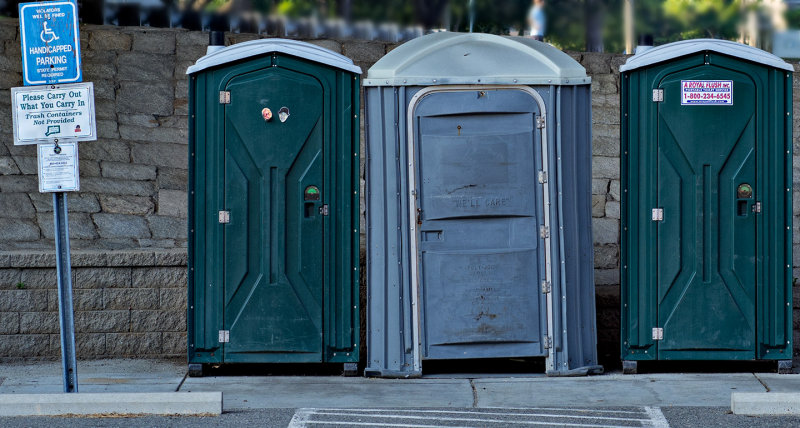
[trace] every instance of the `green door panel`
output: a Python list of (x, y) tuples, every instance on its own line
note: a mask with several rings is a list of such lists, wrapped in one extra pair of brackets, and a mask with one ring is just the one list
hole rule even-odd
[[(658, 104), (657, 185), (658, 207), (663, 208), (664, 221), (658, 222), (657, 239), (658, 262), (657, 270), (658, 326), (663, 328), (663, 340), (657, 342), (659, 359), (754, 359), (756, 349), (756, 242), (757, 221), (752, 209), (759, 193), (757, 169), (755, 104), (756, 86), (749, 76), (719, 67), (701, 66), (670, 74), (663, 79), (659, 87), (664, 90), (664, 101)], [(733, 80), (733, 105), (681, 105), (681, 80)], [(738, 198), (737, 187), (743, 184), (751, 186), (755, 195)]]
[[(224, 230), (224, 326), (230, 333), (229, 342), (224, 345), (224, 362), (243, 362), (322, 361), (323, 325), (323, 216), (318, 212), (324, 198), (323, 168), (323, 89), (319, 81), (308, 75), (277, 67), (271, 67), (236, 76), (226, 86), (233, 102), (225, 106), (225, 207), (230, 213), (230, 222)], [(315, 185), (323, 196), (318, 199), (304, 200), (304, 190)], [(282, 123), (278, 116), (281, 107), (289, 108), (289, 117)], [(269, 108), (274, 116), (268, 122), (262, 115), (263, 108)]]

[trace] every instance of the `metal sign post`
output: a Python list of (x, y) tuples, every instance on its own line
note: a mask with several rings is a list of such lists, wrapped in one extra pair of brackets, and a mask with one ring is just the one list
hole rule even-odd
[(40, 192), (53, 192), (55, 243), (64, 393), (78, 392), (68, 219), (67, 191), (79, 191), (77, 142), (97, 140), (94, 110), (93, 85), (77, 83), (82, 81), (77, 1), (73, 0), (19, 3), (20, 31), (24, 86), (41, 85), (30, 88), (12, 88), (14, 145), (37, 144), (39, 183)]

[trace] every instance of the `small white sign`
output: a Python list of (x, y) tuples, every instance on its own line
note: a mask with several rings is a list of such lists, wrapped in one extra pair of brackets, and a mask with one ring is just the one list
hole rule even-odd
[(13, 115), (14, 145), (23, 145), (59, 141), (92, 141), (97, 140), (93, 88), (93, 82), (74, 84), (11, 88)]
[(77, 142), (65, 142), (58, 145), (52, 144), (39, 144), (37, 148), (38, 158), (39, 191), (42, 193), (51, 192), (79, 191), (79, 167)]
[(730, 80), (681, 80), (681, 105), (733, 105), (733, 82)]

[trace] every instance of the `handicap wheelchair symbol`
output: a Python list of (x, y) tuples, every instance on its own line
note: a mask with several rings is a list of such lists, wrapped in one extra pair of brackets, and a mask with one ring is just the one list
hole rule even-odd
[(48, 28), (48, 22), (44, 20), (43, 25), (43, 30), (40, 34), (41, 40), (45, 43), (50, 43), (60, 38), (54, 33), (52, 29)]

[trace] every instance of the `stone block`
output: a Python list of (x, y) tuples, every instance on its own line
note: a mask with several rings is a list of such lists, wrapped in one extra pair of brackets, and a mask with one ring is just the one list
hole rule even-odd
[(3, 192), (26, 192), (24, 193), (38, 192), (38, 186), (37, 177), (33, 175), (11, 175), (7, 176), (0, 176), (0, 189)]
[(209, 42), (209, 37), (207, 33), (195, 31), (176, 33), (176, 58), (180, 61), (189, 61), (193, 63), (198, 59), (206, 54), (207, 47)]
[(20, 270), (20, 277), (19, 281), (23, 283), (26, 289), (42, 289), (51, 288), (55, 289), (57, 286), (57, 272), (55, 268), (28, 268)]
[(57, 312), (22, 312), (20, 315), (20, 334), (38, 334), (59, 333), (59, 318)]
[(155, 259), (152, 251), (140, 251), (135, 251), (115, 252), (109, 254), (109, 266), (153, 266)]
[(17, 166), (22, 174), (38, 174), (38, 161), (36, 157), (30, 156), (13, 156)]
[(89, 33), (89, 50), (104, 51), (110, 50), (117, 51), (129, 51), (132, 45), (132, 39), (131, 35), (123, 33), (115, 29), (113, 30), (95, 30)]
[(0, 242), (19, 241), (32, 241), (40, 239), (40, 231), (38, 226), (33, 221), (25, 219), (18, 219), (8, 218), (0, 222)]
[[(125, 140), (142, 142), (163, 143), (186, 144), (188, 140), (188, 128), (183, 129), (177, 128), (164, 127), (160, 126), (156, 128), (144, 127), (125, 125), (120, 125), (119, 130), (121, 138)], [(185, 145), (183, 150), (186, 151)]]
[(105, 251), (93, 249), (93, 250), (72, 251), (71, 258), (73, 268), (82, 267), (99, 267), (106, 266), (108, 262), (107, 255)]
[(620, 179), (620, 162), (618, 157), (612, 157), (594, 156), (592, 159), (592, 177), (596, 178)]
[[(176, 63), (173, 77), (177, 80), (180, 79), (187, 79), (186, 71), (190, 66), (194, 65), (195, 61), (188, 61), (179, 59)], [(188, 99), (188, 94), (186, 96)]]
[(105, 177), (126, 179), (133, 180), (156, 180), (156, 166), (118, 162), (110, 162), (102, 161), (100, 163), (102, 174)]
[(153, 213), (155, 205), (152, 198), (143, 196), (105, 195), (100, 195), (99, 198), (102, 209), (104, 213), (129, 214), (136, 214), (141, 215)]
[(160, 293), (159, 300), (159, 308), (165, 310), (175, 310), (186, 311), (187, 307), (187, 290), (185, 285), (180, 288), (163, 288), (158, 292)]
[(23, 289), (21, 290), (0, 290), (0, 312), (37, 312), (47, 310), (47, 290)]
[(606, 196), (604, 195), (592, 195), (592, 217), (603, 217), (605, 214), (605, 210)]
[(100, 311), (84, 311), (76, 312), (74, 317), (76, 332), (83, 333), (98, 333), (125, 332), (129, 331), (130, 325), (130, 311), (126, 310), (104, 310)]
[(605, 206), (605, 216), (609, 218), (620, 219), (620, 202), (612, 201), (608, 201)]
[(157, 30), (149, 31), (138, 31), (133, 34), (133, 50), (137, 52), (143, 52), (161, 54), (174, 54), (176, 50), (176, 40), (175, 33), (171, 31), (163, 31)]
[(10, 193), (2, 192), (0, 195), (0, 217), (7, 218), (32, 218), (35, 212), (34, 207), (28, 194), (24, 193)]
[[(112, 76), (105, 76), (106, 78), (97, 79), (93, 79), (95, 100), (99, 99), (110, 100), (116, 100), (116, 95), (117, 83), (113, 80), (107, 79)], [(116, 121), (112, 122), (116, 125)], [(100, 126), (98, 123), (98, 128)]]
[[(69, 237), (72, 239), (85, 239), (89, 240), (96, 239), (98, 236), (94, 222), (88, 213), (71, 213), (69, 216)], [(53, 213), (41, 213), (37, 215), (38, 222), (41, 227), (42, 235), (47, 239), (54, 239), (55, 233), (53, 225)]]
[(615, 308), (619, 311), (620, 305), (620, 285), (602, 285), (595, 288), (595, 301), (597, 307), (610, 308)]
[(0, 289), (17, 289), (17, 286), (20, 282), (22, 277), (21, 274), (21, 269), (11, 268), (2, 268), (0, 271)]
[(0, 87), (10, 88), (22, 86), (22, 76), (20, 72), (10, 71), (0, 71)]
[(51, 251), (44, 252), (28, 251), (23, 252), (18, 252), (11, 254), (10, 260), (8, 266), (20, 268), (51, 267), (55, 269), (55, 254)]
[(104, 309), (103, 293), (103, 289), (73, 289), (74, 310), (79, 311), (95, 311)]
[(133, 310), (131, 313), (131, 332), (142, 332), (185, 331), (187, 327), (186, 320), (186, 311), (180, 311), (144, 310)]
[(188, 153), (186, 144), (154, 143), (131, 143), (131, 156), (134, 162), (136, 163), (176, 168), (188, 168)]
[(104, 307), (107, 309), (153, 309), (158, 308), (159, 300), (159, 294), (157, 289), (153, 288), (135, 288), (131, 289), (121, 288), (108, 288), (104, 290)]
[(118, 69), (117, 78), (122, 81), (130, 80), (147, 82), (154, 81), (170, 81), (173, 75), (175, 63), (175, 57), (172, 55), (167, 55), (139, 52), (120, 53), (118, 57)]
[(188, 184), (188, 169), (186, 169), (186, 165), (181, 168), (158, 167), (158, 189), (169, 189), (186, 191)]
[(105, 140), (112, 139), (116, 139), (120, 138), (120, 136), (117, 122), (110, 120), (99, 120), (96, 122), (97, 132), (98, 138)]
[(307, 42), (314, 45), (319, 46), (337, 53), (342, 54), (342, 43), (334, 40), (326, 39), (319, 39), (317, 40), (308, 40)]
[(594, 273), (595, 279), (595, 285), (599, 286), (602, 285), (616, 285), (620, 284), (620, 274), (618, 269), (595, 269)]
[(20, 314), (16, 312), (0, 312), (0, 336), (10, 334), (15, 334), (19, 333), (19, 327)]
[(184, 246), (180, 243), (185, 242), (185, 240), (181, 240), (177, 241), (174, 239), (138, 239), (137, 242), (140, 248), (156, 249), (171, 248)]
[(188, 115), (189, 110), (188, 105), (188, 100), (184, 99), (176, 99), (173, 103), (174, 114), (179, 115)]
[(96, 117), (98, 120), (102, 119), (115, 120), (117, 119), (116, 104), (116, 100), (102, 99), (95, 99), (95, 109)]
[[(342, 54), (353, 60), (355, 62), (361, 62), (374, 63), (381, 59), (386, 54), (386, 49), (384, 44), (379, 42), (350, 40), (352, 41), (345, 41), (342, 46)], [(368, 70), (364, 69), (362, 71), (366, 72)]]
[(11, 156), (2, 156), (0, 159), (0, 175), (14, 175), (22, 173), (14, 160)]
[(609, 186), (609, 179), (592, 179), (592, 195), (604, 195), (608, 194)]
[(129, 162), (130, 158), (130, 148), (127, 142), (112, 140), (101, 140), (103, 141), (83, 142), (81, 143), (79, 155), (82, 159), (87, 159), (101, 161)]
[(74, 284), (75, 288), (89, 289), (120, 288), (130, 288), (132, 276), (131, 268), (127, 267), (92, 267), (90, 268), (79, 268), (75, 269), (75, 273)]
[(615, 245), (603, 245), (594, 247), (594, 268), (617, 268), (619, 261), (619, 248)]
[(606, 74), (601, 75), (592, 75), (591, 89), (592, 95), (597, 94), (619, 94), (618, 81), (618, 75)]
[[(82, 359), (96, 357), (102, 357), (106, 356), (105, 339), (106, 333), (88, 333), (76, 332), (76, 354)], [(61, 341), (59, 335), (50, 335), (50, 346), (54, 354), (60, 354)]]
[(174, 266), (187, 267), (188, 255), (186, 249), (168, 249), (166, 250), (160, 250), (155, 252), (155, 266)]
[(187, 239), (187, 222), (185, 218), (181, 218), (165, 216), (148, 216), (147, 219), (150, 229), (152, 237), (158, 239)]
[(28, 358), (46, 356), (50, 351), (49, 342), (49, 336), (45, 334), (27, 334), (25, 335), (15, 334), (13, 335), (0, 335), (0, 355), (7, 357), (17, 357)]
[(162, 352), (164, 356), (185, 356), (187, 352), (187, 333), (183, 330), (178, 332), (164, 332), (162, 335)]
[(147, 268), (133, 268), (132, 273), (132, 287), (139, 288), (185, 288), (187, 285), (187, 271), (185, 267), (149, 267)]
[(609, 194), (614, 200), (619, 201), (621, 200), (620, 193), (620, 181), (618, 180), (611, 180), (609, 188)]
[(81, 191), (92, 193), (118, 195), (149, 196), (155, 194), (155, 187), (153, 182), (145, 181), (139, 181), (92, 177), (88, 177), (81, 180)]
[(160, 215), (170, 216), (183, 218), (187, 218), (188, 204), (187, 193), (183, 191), (162, 189), (158, 193), (158, 206), (156, 212)]
[(112, 333), (106, 334), (106, 352), (108, 356), (125, 357), (161, 356), (161, 333), (150, 333)]
[(592, 218), (592, 224), (593, 240), (594, 244), (617, 244), (619, 241), (619, 220), (606, 218)]
[[(92, 213), (101, 211), (96, 195), (85, 193), (70, 192), (67, 196), (67, 204), (69, 213)], [(36, 211), (40, 213), (48, 212), (53, 213), (53, 201), (51, 193), (41, 193), (37, 192), (28, 194)], [(43, 228), (48, 226), (40, 222)]]
[(173, 88), (171, 83), (167, 81), (152, 81), (148, 82), (122, 81), (117, 94), (117, 111), (120, 113), (131, 113), (165, 115), (171, 115), (173, 111), (172, 105), (173, 99)]
[(99, 162), (95, 160), (83, 159), (79, 159), (80, 177), (100, 177), (101, 173)]

